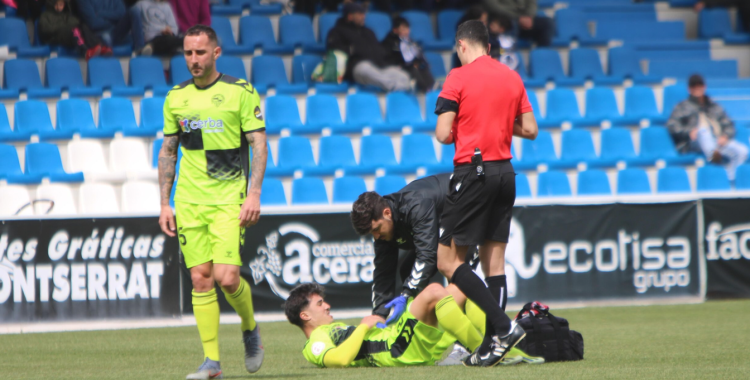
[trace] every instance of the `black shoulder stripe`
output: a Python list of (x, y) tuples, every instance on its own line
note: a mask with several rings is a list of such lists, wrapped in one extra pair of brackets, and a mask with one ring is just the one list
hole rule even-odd
[(220, 80), (225, 83), (239, 86), (243, 88), (252, 94), (256, 92), (254, 88), (248, 81), (225, 74), (223, 74)]
[(183, 89), (192, 84), (193, 84), (193, 79), (191, 79), (182, 82), (174, 86), (168, 91), (167, 96), (169, 93), (169, 92), (178, 90)]

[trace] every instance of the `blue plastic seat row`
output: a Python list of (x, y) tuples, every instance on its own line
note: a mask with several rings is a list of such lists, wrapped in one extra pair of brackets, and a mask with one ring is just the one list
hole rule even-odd
[[(293, 180), (291, 205), (329, 204), (327, 192), (323, 180), (315, 177), (304, 177)], [(332, 203), (337, 204), (354, 202), (363, 193), (367, 191), (367, 187), (363, 178), (356, 176), (342, 176), (334, 179), (333, 186)], [(286, 206), (287, 202), (282, 182), (274, 178), (266, 178), (262, 184), (261, 204), (265, 206)], [(375, 178), (375, 191), (383, 195), (395, 192), (407, 185), (403, 177), (390, 175)]]
[[(645, 170), (638, 168), (629, 168), (618, 171), (616, 193), (620, 195), (648, 195), (653, 193), (652, 187), (648, 175)], [(688, 175), (685, 169), (680, 167), (667, 167), (660, 169), (657, 173), (657, 182), (656, 193), (662, 194), (677, 193), (688, 193), (692, 191)], [(600, 196), (612, 195), (608, 176), (603, 170), (590, 169), (578, 173), (577, 186), (579, 196)], [(697, 169), (697, 192), (720, 192), (733, 190), (724, 167), (709, 165)], [(539, 174), (537, 197), (562, 196), (571, 196), (572, 192), (568, 178), (564, 172), (552, 170)], [(737, 189), (750, 189), (750, 165), (745, 164), (738, 170)]]
[(59, 150), (55, 144), (45, 143), (30, 143), (25, 146), (25, 155), (24, 170), (22, 171), (17, 154), (16, 148), (10, 145), (0, 144), (0, 179), (4, 179), (11, 184), (40, 184), (43, 178), (47, 178), (52, 182), (83, 182), (84, 178), (83, 173), (79, 172), (75, 173), (67, 173), (63, 168)]
[(699, 15), (698, 33), (701, 38), (722, 38), (726, 44), (745, 44), (750, 43), (750, 33), (741, 30), (741, 20), (737, 18), (736, 22), (738, 26), (737, 31), (733, 30), (729, 12), (727, 8), (719, 7), (702, 9)]
[(163, 129), (163, 108), (164, 98), (145, 98), (141, 100), (141, 125), (137, 124), (131, 101), (124, 98), (114, 97), (99, 100), (99, 124), (95, 123), (89, 103), (81, 99), (67, 99), (58, 101), (56, 105), (57, 123), (57, 129), (53, 126), (46, 103), (36, 100), (19, 101), (14, 104), (14, 127), (10, 128), (7, 115), (4, 107), (0, 107), (0, 142), (17, 141), (28, 141), (32, 135), (38, 135), (41, 141), (50, 140), (70, 139), (77, 133), (84, 138), (113, 138), (116, 132), (122, 132), (123, 136), (146, 137), (152, 137)]

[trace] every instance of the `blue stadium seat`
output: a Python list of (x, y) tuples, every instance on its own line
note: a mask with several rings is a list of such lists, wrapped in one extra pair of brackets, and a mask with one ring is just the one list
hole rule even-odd
[(372, 174), (372, 172), (360, 171), (357, 165), (351, 141), (348, 137), (337, 135), (323, 136), (319, 141), (319, 158), (318, 173), (332, 175), (339, 169), (343, 169), (346, 175), (357, 174)]
[(359, 195), (367, 191), (367, 187), (363, 178), (356, 176), (345, 176), (343, 177), (335, 178), (333, 185), (333, 203), (352, 203), (358, 199)]
[[(403, 92), (393, 92), (386, 95), (386, 119), (387, 123), (399, 129), (405, 126), (409, 126), (415, 131), (427, 131), (434, 130), (435, 124), (425, 122), (422, 116), (419, 104), (415, 96), (411, 94)], [(374, 126), (373, 130), (381, 132), (387, 131)]]
[(46, 57), (50, 55), (50, 50), (49, 46), (31, 46), (28, 35), (25, 21), (20, 18), (13, 18), (5, 17), (0, 19), (0, 46), (7, 45), (10, 51), (16, 53), (17, 57), (21, 58), (30, 57)]
[(82, 99), (65, 99), (57, 102), (56, 106), (57, 110), (57, 128), (62, 131), (67, 131), (73, 133), (77, 133), (83, 138), (101, 138), (110, 139), (115, 137), (115, 130), (106, 130), (98, 128), (94, 120), (89, 102)]
[(435, 80), (439, 82), (444, 80), (447, 75), (445, 64), (441, 55), (437, 53), (433, 52), (425, 52), (424, 55), (425, 60), (427, 61), (430, 67), (430, 71)]
[(24, 59), (12, 59), (5, 61), (3, 73), (4, 88), (21, 92), (26, 92), (28, 98), (59, 98), (61, 94), (60, 88), (45, 88), (42, 84), (39, 72), (35, 61)]
[(58, 57), (45, 61), (45, 77), (48, 88), (54, 88), (68, 91), (70, 97), (101, 97), (103, 88), (94, 86), (89, 88), (85, 86), (81, 72), (81, 68), (79, 64), (75, 59)]
[(532, 107), (537, 123), (545, 119), (543, 118), (541, 107), (539, 106), (538, 99), (536, 93), (532, 90), (527, 89), (526, 93), (529, 102)]
[(73, 136), (73, 131), (57, 130), (53, 127), (47, 106), (45, 102), (34, 100), (28, 100), (15, 103), (14, 110), (14, 132), (23, 134), (24, 132), (37, 135), (41, 141), (60, 139), (71, 139)]
[(595, 87), (586, 90), (586, 113), (584, 125), (598, 125), (605, 120), (609, 121), (613, 124), (617, 124), (621, 123), (621, 117), (613, 90), (607, 87)]
[(379, 41), (382, 41), (387, 34), (391, 31), (391, 27), (392, 23), (391, 19), (386, 13), (375, 11), (366, 13), (365, 19), (365, 26), (371, 29), (374, 33)]
[(577, 9), (569, 8), (556, 10), (555, 15), (556, 36), (552, 42), (553, 46), (567, 47), (573, 39), (583, 46), (601, 45), (607, 45), (607, 39), (597, 38), (592, 36), (588, 29), (585, 13)]
[(318, 41), (325, 45), (328, 33), (335, 25), (337, 21), (343, 15), (340, 13), (324, 13), (319, 15), (318, 22)]
[(29, 132), (19, 133), (11, 128), (5, 106), (0, 103), (0, 142), (11, 141), (22, 141), (29, 140), (31, 136)]
[(154, 97), (150, 98), (143, 98), (141, 101), (140, 113), (141, 117), (141, 128), (153, 131), (154, 135), (157, 132), (163, 131), (164, 124), (163, 109), (165, 98), (161, 97)]
[(618, 127), (617, 127), (602, 130), (600, 139), (601, 143), (601, 159), (608, 160), (623, 161), (629, 166), (650, 166), (655, 164), (656, 159), (652, 157), (645, 158), (636, 155), (631, 135), (629, 129)]
[(325, 44), (316, 41), (310, 18), (306, 15), (298, 14), (283, 15), (279, 20), (279, 29), (280, 43), (286, 46), (301, 47), (305, 52), (322, 53), (325, 51)]
[(226, 3), (210, 4), (210, 14), (213, 16), (241, 16), (243, 11), (243, 7), (239, 4), (234, 4), (231, 0)]
[(425, 94), (425, 108), (426, 120), (425, 122), (431, 125), (436, 126), (437, 120), (437, 116), (434, 111), (436, 106), (437, 100), (440, 94), (440, 90), (433, 90)]
[(283, 185), (281, 181), (275, 178), (265, 178), (262, 185), (260, 201), (262, 206), (286, 206), (287, 204), (286, 198)]
[(738, 167), (736, 171), (735, 184), (735, 188), (738, 190), (750, 190), (750, 164), (743, 164)]
[(307, 138), (298, 136), (290, 136), (279, 139), (278, 167), (284, 169), (298, 170), (311, 169), (315, 169), (317, 166), (315, 162), (310, 141)]
[(653, 75), (681, 79), (685, 79), (694, 74), (699, 74), (706, 78), (719, 78), (734, 79), (738, 77), (738, 68), (736, 60), (713, 60), (709, 59), (697, 60), (671, 59), (653, 61), (649, 63), (649, 72)]
[(437, 25), (438, 39), (441, 41), (446, 41), (451, 43), (455, 43), (455, 35), (458, 25), (458, 23), (463, 16), (464, 12), (460, 10), (453, 10), (449, 9), (440, 11), (437, 15)]
[(531, 51), (530, 56), (530, 73), (532, 78), (547, 81), (554, 81), (557, 86), (579, 86), (583, 85), (585, 81), (581, 79), (567, 77), (564, 73), (559, 54), (554, 50), (547, 48), (538, 48)]
[(154, 137), (156, 133), (153, 129), (142, 128), (137, 125), (134, 112), (131, 101), (127, 98), (115, 97), (101, 99), (99, 103), (99, 127), (104, 130), (111, 131), (122, 131), (124, 136), (141, 137)]
[(731, 191), (731, 185), (725, 168), (717, 165), (707, 165), (697, 169), (697, 192), (714, 192)]
[(679, 155), (675, 148), (674, 143), (667, 129), (660, 126), (652, 126), (641, 130), (640, 137), (640, 157), (659, 160), (664, 160), (667, 164), (682, 165), (692, 165), (700, 156), (696, 154), (689, 154)]
[(572, 193), (567, 175), (561, 171), (553, 171), (555, 170), (539, 173), (538, 180), (538, 184), (537, 197), (563, 197), (572, 196)]
[(292, 205), (329, 204), (325, 185), (322, 179), (313, 177), (304, 177), (300, 178), (294, 179), (292, 185)]
[(533, 167), (540, 163), (551, 163), (556, 162), (560, 159), (556, 155), (551, 134), (549, 132), (540, 130), (535, 140), (522, 139), (522, 152), (521, 163), (529, 165)]
[(562, 167), (571, 168), (577, 166), (578, 163), (585, 162), (589, 168), (616, 166), (616, 160), (610, 159), (605, 159), (597, 157), (593, 144), (593, 140), (589, 131), (584, 129), (574, 129), (572, 130), (563, 131), (562, 136), (561, 153), (560, 162), (551, 164), (550, 167)]
[(240, 8), (240, 12), (228, 13), (230, 15), (241, 14), (241, 9), (250, 9), (251, 14), (258, 15), (274, 15), (281, 14), (283, 10), (283, 5), (279, 3), (262, 3), (261, 0), (229, 0), (228, 7)]
[(662, 117), (669, 118), (673, 111), (675, 106), (679, 103), (687, 99), (689, 95), (686, 85), (682, 84), (676, 84), (664, 87), (663, 106)]
[(401, 158), (400, 169), (415, 173), (418, 168), (432, 166), (438, 164), (433, 143), (433, 138), (427, 134), (417, 133), (402, 136), (401, 147)]
[(267, 89), (272, 87), (276, 89), (276, 93), (281, 94), (306, 94), (308, 87), (307, 83), (297, 83), (291, 84), (289, 83), (283, 61), (280, 56), (263, 55), (253, 57), (251, 70), (252, 72), (252, 77), (251, 81), (260, 94), (265, 94)]
[(591, 80), (597, 85), (621, 85), (623, 77), (612, 77), (606, 76), (603, 70), (599, 55), (596, 50), (588, 48), (580, 48), (570, 50), (569, 57), (569, 73), (571, 78), (586, 80)]
[[(307, 129), (301, 122), (296, 100), (292, 97), (287, 95), (276, 95), (266, 98), (266, 107), (265, 111), (266, 121), (266, 131), (270, 134), (279, 134), (285, 129), (292, 133), (306, 133)], [(319, 129), (313, 131), (321, 132)]]
[(647, 174), (645, 170), (636, 168), (622, 169), (618, 172), (617, 187), (617, 194), (651, 194), (652, 192), (650, 182)]
[(610, 20), (612, 21), (597, 24), (596, 37), (611, 40), (618, 40), (623, 41), (627, 44), (632, 43), (636, 43), (663, 42), (668, 43), (676, 41), (684, 41), (686, 37), (684, 21), (631, 20)]
[(241, 58), (235, 56), (223, 55), (217, 59), (216, 64), (216, 68), (218, 72), (240, 79), (248, 80), (248, 79), (245, 67), (243, 62)]
[[(291, 168), (283, 168), (279, 167), (274, 163), (272, 151), (270, 147), (270, 143), (267, 143), (267, 156), (266, 177), (283, 177), (290, 176), (294, 175), (295, 169)], [(253, 155), (252, 148), (249, 153), (252, 161)]]
[(303, 55), (295, 55), (292, 60), (292, 83), (298, 84), (299, 83), (304, 83), (310, 86), (314, 83), (311, 77), (312, 74), (318, 64), (322, 63), (323, 60), (321, 56), (315, 55), (301, 54)]
[(623, 124), (639, 124), (641, 120), (645, 119), (649, 120), (652, 124), (660, 124), (667, 121), (658, 110), (655, 97), (653, 91), (650, 87), (642, 86), (634, 86), (625, 89), (625, 108), (623, 118), (621, 119)]
[(154, 168), (158, 168), (158, 156), (161, 150), (163, 143), (163, 138), (159, 138), (154, 140), (152, 147), (152, 167)]
[[(521, 161), (518, 156), (515, 149), (515, 144), (511, 144), (511, 153), (512, 157), (510, 161), (516, 171), (520, 171), (535, 170), (537, 167), (537, 163), (532, 161)], [(448, 163), (441, 160), (441, 165), (445, 165), (445, 172), (453, 172), (452, 163), (450, 168), (448, 167)]]
[(426, 50), (448, 50), (452, 49), (455, 42), (451, 40), (438, 40), (435, 36), (433, 30), (432, 22), (430, 18), (426, 13), (419, 11), (406, 11), (401, 13), (401, 17), (405, 18), (410, 23), (411, 36), (410, 34), (411, 39), (419, 43)]
[(263, 54), (290, 54), (294, 52), (294, 47), (280, 45), (276, 40), (270, 19), (264, 16), (251, 15), (240, 18), (240, 27), (239, 31), (240, 35), (240, 46), (254, 50), (258, 47), (262, 49)]
[(540, 128), (559, 128), (563, 122), (569, 122), (579, 126), (586, 121), (581, 117), (575, 93), (569, 89), (557, 88), (552, 90), (547, 91), (547, 108), (546, 117), (542, 120), (537, 121)]
[(25, 173), (33, 175), (40, 175), (43, 177), (49, 178), (50, 182), (84, 182), (84, 177), (82, 172), (68, 173), (64, 171), (58, 147), (54, 144), (48, 143), (31, 143), (25, 146)]
[[(360, 153), (360, 166), (361, 170), (369, 170), (374, 173), (377, 169), (386, 169), (390, 172), (398, 171), (399, 166), (396, 160), (392, 141), (389, 136), (380, 134), (364, 135), (361, 140)], [(408, 170), (403, 170), (398, 174), (408, 173)]]
[(215, 15), (211, 15), (211, 26), (215, 31), (219, 40), (220, 45), (224, 54), (230, 55), (253, 54), (255, 48), (251, 46), (242, 46), (237, 44), (235, 37), (233, 33), (231, 24), (228, 18)]
[(607, 175), (603, 170), (591, 169), (584, 171), (578, 173), (577, 184), (577, 195), (582, 196), (611, 195), (612, 193)]
[(532, 194), (530, 186), (528, 179), (526, 175), (522, 173), (517, 173), (515, 178), (516, 190), (516, 198), (531, 198)]
[(639, 61), (634, 50), (628, 47), (617, 47), (608, 49), (608, 56), (609, 76), (621, 78), (631, 78), (635, 84), (655, 84), (662, 82), (662, 77), (653, 75), (646, 75), (642, 72)]
[(24, 174), (21, 168), (16, 149), (14, 146), (5, 144), (0, 144), (0, 179), (4, 179), (10, 184), (36, 184), (41, 183), (42, 179), (41, 175)]
[(344, 125), (341, 117), (337, 99), (333, 95), (322, 94), (316, 95), (308, 96), (306, 102), (307, 117), (306, 126), (312, 130), (320, 131), (324, 128), (328, 128), (332, 131), (340, 130)]
[[(732, 30), (730, 16), (728, 9), (721, 7), (706, 8), (701, 11), (699, 15), (698, 32), (699, 38), (718, 38), (723, 39), (725, 43), (736, 44), (743, 44), (750, 43), (750, 34), (741, 32), (737, 34)], [(738, 25), (742, 23), (739, 19)]]
[(387, 175), (385, 176), (377, 177), (375, 180), (375, 192), (381, 195), (385, 195), (390, 194), (396, 192), (400, 190), (406, 186), (406, 181), (404, 177), (391, 175)]
[(741, 143), (750, 148), (750, 128), (748, 128), (748, 124), (744, 125), (738, 124), (740, 123), (735, 123), (735, 132), (736, 130), (735, 140)]
[(95, 57), (89, 60), (87, 73), (89, 85), (111, 90), (113, 96), (143, 96), (145, 89), (141, 86), (127, 86), (124, 79), (122, 68), (118, 59), (109, 57)]
[(141, 56), (130, 59), (129, 70), (130, 74), (129, 77), (131, 85), (135, 87), (141, 87), (152, 90), (154, 96), (165, 96), (172, 87), (167, 84), (164, 71), (164, 67), (159, 59), (154, 57), (145, 57)]
[(188, 81), (192, 79), (192, 75), (188, 69), (186, 61), (183, 55), (178, 55), (173, 57), (170, 61), (170, 80), (173, 85), (177, 85), (183, 82)]
[(657, 185), (657, 193), (674, 193), (691, 192), (691, 189), (688, 175), (684, 168), (680, 167), (667, 167), (659, 170), (657, 176), (658, 176)]
[(750, 101), (749, 103), (746, 97), (744, 99), (740, 98), (740, 99), (734, 98), (736, 99), (719, 100), (718, 102), (724, 109), (731, 119), (736, 122), (743, 121), (750, 121)]
[(346, 121), (347, 131), (356, 132), (360, 131), (365, 127), (369, 127), (376, 131), (401, 131), (401, 125), (391, 125), (385, 123), (377, 96), (373, 94), (364, 92), (347, 95), (346, 108)]

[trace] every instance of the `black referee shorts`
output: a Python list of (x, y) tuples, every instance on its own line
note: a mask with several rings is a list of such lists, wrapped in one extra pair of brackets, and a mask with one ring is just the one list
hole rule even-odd
[(481, 245), (486, 240), (508, 243), (511, 216), (516, 194), (514, 169), (509, 160), (484, 162), (485, 175), (481, 177), (476, 175), (476, 166), (469, 164), (455, 167), (448, 194), (440, 221), (440, 233), (439, 242), (450, 247), (452, 238), (457, 246)]

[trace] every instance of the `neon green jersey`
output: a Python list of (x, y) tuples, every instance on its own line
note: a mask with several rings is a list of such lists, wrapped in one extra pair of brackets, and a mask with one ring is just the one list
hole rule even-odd
[(197, 88), (192, 80), (181, 83), (170, 90), (164, 104), (164, 136), (179, 135), (180, 146), (182, 155), (174, 201), (208, 205), (231, 204), (242, 204), (246, 195), (249, 171), (249, 156), (248, 145), (244, 133), (265, 130), (265, 125), (260, 107), (260, 98), (253, 86), (244, 80), (221, 74), (216, 82), (204, 88)]

